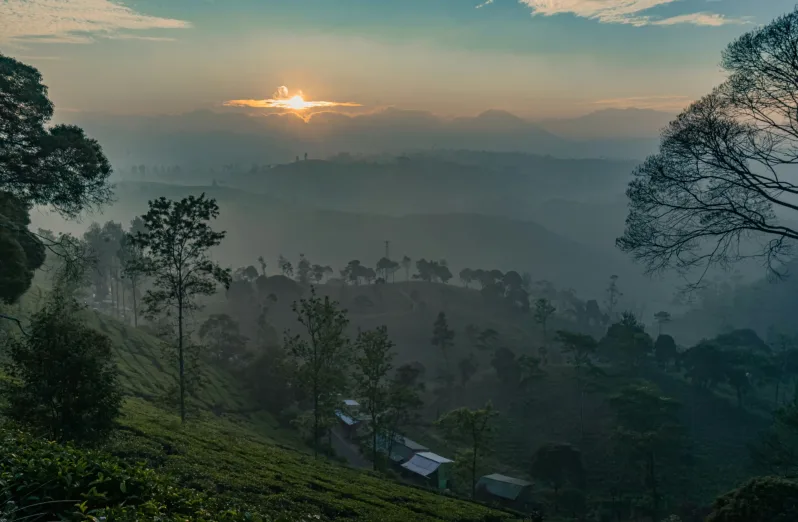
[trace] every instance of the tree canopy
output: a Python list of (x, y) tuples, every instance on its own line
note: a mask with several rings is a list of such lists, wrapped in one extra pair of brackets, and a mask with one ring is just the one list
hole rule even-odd
[(798, 14), (798, 8), (766, 25), (745, 34), (730, 44), (722, 54), (721, 64), (728, 78), (711, 93), (691, 105), (664, 131), (658, 154), (649, 157), (634, 173), (634, 179), (628, 187), (629, 211), (624, 235), (617, 240), (618, 246), (644, 263), (649, 272), (672, 268), (685, 272), (699, 267), (701, 275), (712, 265), (724, 266), (746, 258), (758, 258), (778, 275), (780, 261), (790, 253), (790, 243), (798, 238), (798, 230), (787, 221), (798, 208), (795, 202), (798, 186), (791, 168), (798, 162)]

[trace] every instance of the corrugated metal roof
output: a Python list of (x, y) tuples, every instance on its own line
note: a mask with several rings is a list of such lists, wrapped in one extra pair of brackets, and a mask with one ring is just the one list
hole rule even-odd
[(395, 436), (395, 441), (407, 447), (413, 451), (425, 451), (430, 449), (406, 437), (399, 435)]
[(426, 477), (435, 472), (440, 467), (441, 463), (435, 461), (421, 456), (420, 454), (416, 454), (408, 461), (401, 465), (402, 467), (410, 471)]
[(359, 402), (355, 400), (349, 399), (344, 400), (344, 402), (345, 405), (351, 407), (356, 407), (360, 406)]
[(510, 500), (516, 500), (521, 493), (526, 487), (531, 486), (530, 482), (498, 474), (492, 474), (480, 478), (476, 487), (483, 487), (492, 495)]
[(351, 426), (357, 423), (357, 421), (353, 419), (349, 416), (345, 414), (340, 411), (336, 411), (336, 416), (340, 419), (346, 424), (350, 426)]
[(420, 456), (438, 463), (439, 464), (450, 463), (454, 462), (454, 461), (433, 453), (431, 452), (421, 452), (416, 455)]

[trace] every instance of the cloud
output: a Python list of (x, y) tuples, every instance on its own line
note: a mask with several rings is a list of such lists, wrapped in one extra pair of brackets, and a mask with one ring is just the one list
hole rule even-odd
[(476, 9), (479, 9), (487, 6), (493, 4), (495, 0), (485, 0), (484, 2), (476, 6)]
[(713, 13), (707, 13), (701, 12), (676, 16), (652, 22), (652, 25), (663, 25), (663, 26), (679, 24), (689, 24), (705, 26), (718, 26), (734, 24), (740, 25), (750, 23), (750, 20), (745, 18), (741, 19), (732, 19), (726, 18), (722, 15)]
[(191, 27), (187, 21), (157, 17), (138, 13), (130, 8), (109, 0), (1, 0), (0, 5), (0, 41), (20, 41), (42, 43), (90, 43), (95, 41), (92, 35), (106, 37), (127, 38), (123, 35), (116, 35), (120, 31), (135, 31), (155, 29), (181, 29)]
[(642, 13), (656, 7), (674, 3), (679, 0), (517, 0), (522, 4), (526, 5), (531, 8), (534, 15), (552, 16), (558, 14), (571, 14), (578, 17), (595, 20), (604, 23), (614, 23), (638, 26), (653, 25), (667, 26), (681, 24), (687, 24), (707, 26), (719, 26), (723, 25), (749, 23), (744, 19), (731, 19), (719, 14), (709, 13), (694, 13), (659, 19)]
[(304, 111), (308, 109), (339, 107), (360, 107), (363, 105), (353, 102), (344, 102), (326, 101), (306, 100), (301, 90), (293, 95), (289, 94), (289, 89), (285, 86), (279, 86), (270, 99), (249, 99), (229, 100), (222, 103), (227, 107), (242, 107), (268, 109), (278, 109), (298, 111)]
[(688, 96), (674, 95), (662, 95), (658, 96), (637, 96), (597, 100), (592, 103), (598, 105), (602, 108), (611, 108), (624, 109), (628, 108), (649, 109), (664, 111), (671, 111), (676, 112), (680, 111), (689, 105), (694, 100)]

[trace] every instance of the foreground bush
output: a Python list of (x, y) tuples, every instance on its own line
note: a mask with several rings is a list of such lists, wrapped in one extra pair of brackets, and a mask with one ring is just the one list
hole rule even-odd
[(714, 504), (712, 513), (706, 518), (707, 522), (794, 522), (798, 520), (798, 482), (788, 480), (776, 477), (760, 477), (751, 480), (739, 488), (718, 498)]
[(105, 516), (108, 521), (132, 521), (141, 520), (171, 522), (190, 520), (194, 522), (216, 521), (223, 522), (272, 520), (233, 506), (225, 506), (195, 491), (177, 486), (171, 479), (141, 465), (131, 465), (97, 452), (82, 450), (36, 438), (16, 429), (5, 427), (0, 429), (0, 512), (5, 520), (52, 520), (93, 521)]

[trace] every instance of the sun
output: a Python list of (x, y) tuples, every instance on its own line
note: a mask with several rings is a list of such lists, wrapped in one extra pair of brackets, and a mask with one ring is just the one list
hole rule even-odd
[(305, 101), (301, 95), (296, 95), (284, 101), (286, 107), (296, 110), (304, 109), (308, 107), (312, 104)]

